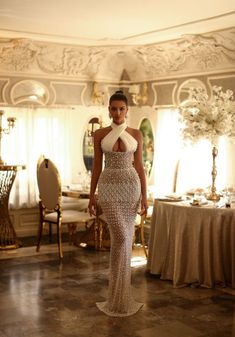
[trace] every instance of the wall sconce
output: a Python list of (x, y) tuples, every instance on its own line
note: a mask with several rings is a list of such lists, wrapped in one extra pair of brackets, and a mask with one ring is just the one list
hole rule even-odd
[(103, 91), (99, 88), (97, 83), (95, 82), (93, 85), (92, 94), (91, 99), (93, 104), (100, 105), (104, 105), (105, 103), (104, 101), (105, 95), (104, 91)]
[(7, 128), (3, 128), (2, 125), (2, 118), (4, 113), (5, 112), (0, 110), (0, 165), (4, 165), (4, 161), (2, 160), (1, 153), (1, 142), (3, 134), (9, 134), (15, 125), (16, 118), (14, 117), (8, 117), (7, 120)]
[(131, 85), (129, 88), (129, 93), (131, 94), (132, 100), (135, 105), (137, 105), (141, 106), (146, 104), (148, 100), (148, 90), (147, 83), (142, 84), (144, 85), (137, 84), (139, 85)]

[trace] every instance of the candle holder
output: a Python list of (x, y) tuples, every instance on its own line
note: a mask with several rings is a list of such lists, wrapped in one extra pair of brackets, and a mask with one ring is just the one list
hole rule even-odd
[(7, 127), (5, 128), (2, 127), (2, 119), (4, 112), (5, 111), (0, 110), (0, 165), (4, 165), (4, 162), (1, 156), (1, 145), (3, 134), (9, 134), (15, 125), (16, 118), (14, 117), (8, 117), (7, 120)]
[(212, 171), (211, 173), (212, 177), (212, 181), (211, 192), (207, 198), (209, 200), (215, 201), (219, 201), (221, 196), (216, 193), (216, 189), (215, 182), (217, 174), (216, 163), (216, 159), (218, 152), (218, 151), (217, 147), (213, 145), (212, 150), (212, 156), (213, 160), (212, 165)]

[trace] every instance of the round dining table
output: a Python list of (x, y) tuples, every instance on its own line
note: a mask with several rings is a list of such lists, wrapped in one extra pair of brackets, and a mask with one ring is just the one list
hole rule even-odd
[(232, 208), (226, 208), (220, 203), (209, 202), (205, 205), (193, 206), (187, 201), (182, 201), (172, 202), (156, 199), (154, 203), (150, 232), (148, 257), (147, 264), (147, 270), (152, 274), (158, 275), (162, 280), (172, 280), (174, 287), (180, 287), (191, 285), (206, 287), (211, 288), (215, 286), (219, 286), (223, 287), (228, 286), (235, 288), (235, 209), (232, 204)]

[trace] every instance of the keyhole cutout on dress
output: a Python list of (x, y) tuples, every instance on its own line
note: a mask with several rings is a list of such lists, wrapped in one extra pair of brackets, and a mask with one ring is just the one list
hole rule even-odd
[(122, 138), (118, 138), (116, 142), (113, 147), (113, 151), (116, 152), (126, 152), (126, 147), (124, 143), (121, 139)]

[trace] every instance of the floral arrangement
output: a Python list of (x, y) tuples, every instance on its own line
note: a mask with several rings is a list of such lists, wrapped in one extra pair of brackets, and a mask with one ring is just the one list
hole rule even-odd
[(182, 104), (179, 108), (179, 112), (180, 116), (179, 119), (183, 124), (181, 129), (183, 138), (192, 142), (196, 142), (200, 139), (209, 139), (215, 145), (220, 135), (235, 138), (235, 104), (232, 90), (226, 90), (226, 92), (222, 92), (222, 87), (214, 86), (212, 88), (212, 95), (210, 98), (204, 89), (199, 87), (191, 88), (189, 92), (189, 99)]

